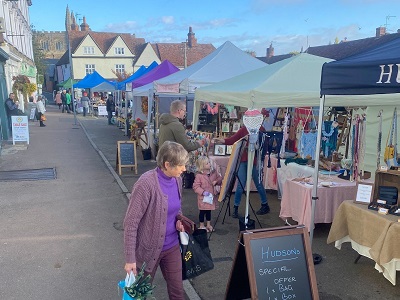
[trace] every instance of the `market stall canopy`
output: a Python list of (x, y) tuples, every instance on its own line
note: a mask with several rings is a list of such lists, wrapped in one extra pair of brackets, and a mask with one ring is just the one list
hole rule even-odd
[[(94, 71), (94, 72), (90, 74), (76, 84), (75, 83), (74, 88), (83, 88), (81, 89), (88, 88), (92, 89), (95, 91), (100, 91), (99, 88), (103, 91), (108, 91), (115, 90), (115, 85), (113, 84), (109, 81), (101, 76), (98, 72)], [(93, 89), (96, 88), (97, 86), (97, 89)]]
[(267, 65), (265, 63), (253, 57), (235, 46), (231, 42), (227, 41), (222, 45), (210, 54), (194, 64), (182, 70), (154, 82), (154, 86), (156, 94), (165, 93), (165, 92), (185, 94), (193, 93), (197, 88), (212, 84)]
[(132, 89), (132, 95), (133, 97), (144, 96), (148, 96), (149, 94), (149, 90), (152, 90), (153, 88), (153, 83), (149, 83), (147, 84), (142, 86), (134, 89)]
[(158, 63), (155, 61), (153, 61), (147, 68), (143, 65), (135, 72), (132, 75), (120, 82), (117, 82), (117, 89), (120, 90), (126, 90), (126, 84), (131, 82), (139, 78), (145, 74), (149, 72), (158, 66)]
[(59, 87), (65, 88), (68, 89), (66, 88), (71, 88), (73, 84), (75, 88), (75, 84), (79, 81), (75, 80), (72, 80), (72, 78), (70, 78), (56, 85)]
[[(400, 50), (400, 38), (398, 38), (375, 48), (345, 59), (325, 64), (322, 69), (321, 82), (321, 95), (362, 95), (379, 94), (400, 93), (400, 83), (398, 82), (399, 74)], [(373, 105), (373, 103), (366, 103), (363, 105)]]
[(146, 73), (146, 68), (143, 64), (139, 69), (130, 76), (122, 81), (118, 82), (116, 82), (117, 88), (119, 90), (125, 90), (126, 83), (131, 82), (131, 81), (136, 79), (140, 77), (141, 76)]
[(208, 86), (197, 89), (195, 93), (195, 102), (201, 101), (221, 103), (250, 108), (277, 107), (288, 107), (319, 106), (320, 90), (319, 86), (320, 82), (322, 65), (326, 62), (332, 61), (331, 59), (319, 57), (305, 53), (299, 54), (278, 62), (234, 77)]
[(143, 86), (154, 81), (162, 78), (179, 71), (179, 69), (170, 62), (166, 60), (159, 65), (139, 78), (133, 81), (132, 82), (132, 89), (142, 86)]

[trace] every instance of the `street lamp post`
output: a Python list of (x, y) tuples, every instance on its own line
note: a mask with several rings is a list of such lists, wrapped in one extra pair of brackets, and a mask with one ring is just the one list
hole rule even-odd
[(68, 47), (69, 57), (70, 69), (71, 87), (71, 98), (73, 111), (74, 117), (74, 125), (77, 125), (76, 109), (75, 104), (74, 90), (73, 77), (73, 69), (72, 56), (71, 49), (69, 31), (68, 33)]

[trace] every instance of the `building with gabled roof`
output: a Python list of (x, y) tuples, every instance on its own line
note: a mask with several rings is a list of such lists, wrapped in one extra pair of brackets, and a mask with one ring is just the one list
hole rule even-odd
[(314, 55), (337, 60), (340, 60), (376, 47), (391, 41), (400, 37), (400, 30), (396, 33), (391, 34), (387, 34), (385, 26), (376, 28), (376, 33), (374, 37), (371, 37), (357, 40), (349, 41), (345, 40), (340, 42), (341, 43), (326, 45), (310, 47), (304, 52)]
[[(174, 65), (181, 69), (194, 63), (203, 58), (215, 50), (215, 47), (211, 44), (198, 44), (191, 26), (189, 29), (186, 42), (180, 43), (155, 43), (153, 44), (146, 42), (144, 38), (137, 38), (135, 34), (123, 33), (99, 32), (92, 31), (86, 21), (86, 17), (84, 15), (82, 24), (78, 25), (74, 13), (70, 11), (68, 5), (66, 9), (65, 22), (66, 30), (63, 35), (59, 32), (40, 32), (44, 51), (47, 58), (60, 58), (56, 65), (56, 73), (54, 77), (55, 82), (61, 82), (66, 80), (71, 76), (69, 62), (71, 56), (72, 62), (73, 78), (78, 80), (83, 78), (87, 74), (95, 70), (105, 78), (115, 80), (117, 77), (114, 72), (132, 74), (142, 66), (148, 67), (153, 61), (160, 63), (165, 60), (169, 60)], [(62, 51), (58, 51), (60, 45), (64, 45)], [(68, 46), (70, 45), (71, 54), (70, 56)]]
[(188, 37), (186, 42), (180, 43), (153, 43), (152, 46), (154, 51), (161, 61), (168, 60), (173, 64), (179, 68), (182, 69), (193, 64), (213, 52), (216, 48), (211, 44), (198, 44), (193, 31), (192, 32), (192, 27), (189, 27)]

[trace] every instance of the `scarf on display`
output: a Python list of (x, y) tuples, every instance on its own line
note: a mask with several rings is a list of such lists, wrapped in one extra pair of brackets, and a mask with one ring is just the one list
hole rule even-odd
[(377, 169), (379, 169), (381, 156), (381, 152), (382, 134), (382, 116), (383, 110), (380, 110), (378, 114), (379, 122), (378, 142), (377, 145)]
[(288, 129), (289, 115), (288, 110), (289, 112), (289, 108), (287, 108), (284, 120), (283, 128), (282, 133), (283, 131), (283, 139), (281, 145), (280, 152), (279, 154), (281, 155), (285, 153), (286, 149), (285, 150), (286, 141), (288, 140), (289, 134)]
[(394, 109), (392, 121), (387, 140), (385, 148), (384, 156), (384, 160), (388, 167), (394, 166), (398, 166), (397, 158), (398, 154), (397, 149), (397, 108), (395, 107)]
[(219, 109), (219, 103), (215, 104), (211, 102), (206, 104), (207, 110), (207, 111), (213, 115), (217, 114)]
[(265, 132), (259, 131), (258, 135), (258, 140), (256, 148), (257, 150), (256, 154), (257, 156), (257, 161), (256, 161), (259, 172), (258, 174), (259, 182), (263, 182), (264, 166), (264, 162), (265, 158), (268, 148), (265, 142), (268, 138), (268, 134)]
[(356, 114), (353, 119), (352, 124), (352, 157), (353, 161), (352, 168), (350, 172), (350, 181), (358, 180), (360, 175), (361, 171), (364, 172), (364, 164), (365, 152), (366, 140), (365, 142), (366, 136), (365, 137), (366, 129), (366, 118), (365, 114), (360, 115)]
[(273, 153), (277, 154), (277, 158), (278, 160), (277, 164), (277, 168), (281, 168), (280, 161), (280, 153), (282, 145), (283, 139), (283, 132), (280, 132), (271, 131), (267, 132), (266, 146), (267, 150), (266, 154), (268, 154), (268, 168), (271, 168), (271, 153)]
[(333, 151), (335, 151), (336, 150), (338, 134), (337, 122), (333, 121), (324, 121), (322, 129), (322, 141), (321, 141), (323, 153), (324, 157), (326, 158), (332, 155)]

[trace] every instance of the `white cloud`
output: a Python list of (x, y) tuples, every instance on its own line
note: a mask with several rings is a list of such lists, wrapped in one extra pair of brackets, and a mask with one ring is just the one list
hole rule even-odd
[(109, 32), (119, 32), (124, 33), (129, 32), (133, 32), (139, 28), (138, 23), (134, 21), (125, 21), (127, 22), (117, 23), (110, 23), (106, 25), (104, 31)]
[(174, 17), (172, 16), (163, 16), (161, 19), (164, 24), (169, 24), (167, 25), (174, 24)]

